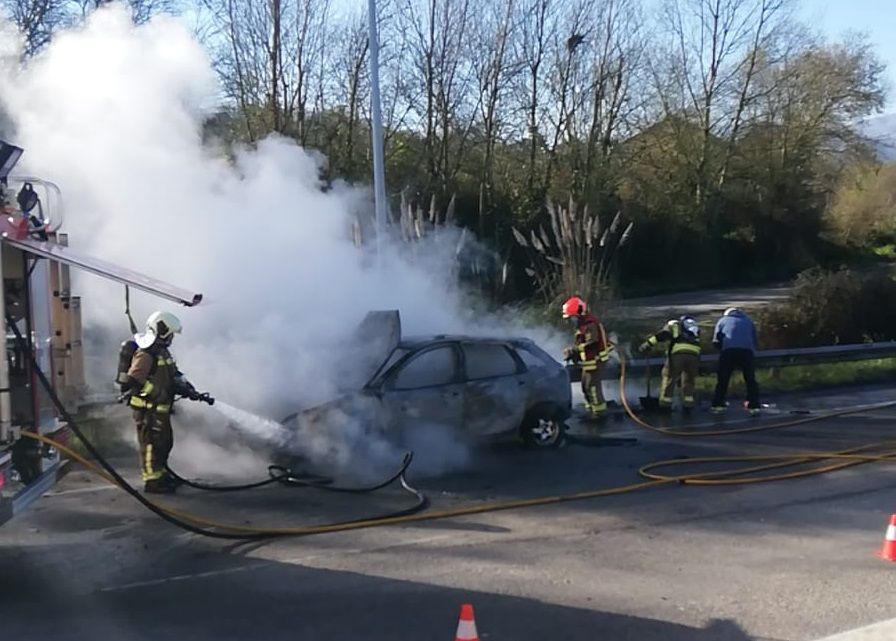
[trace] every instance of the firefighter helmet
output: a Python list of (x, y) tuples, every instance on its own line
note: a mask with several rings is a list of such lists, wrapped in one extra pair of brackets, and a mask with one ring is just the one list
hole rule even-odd
[(687, 315), (683, 315), (680, 319), (681, 324), (684, 330), (689, 333), (695, 337), (699, 337), (699, 327), (698, 323), (694, 317)]
[(149, 316), (146, 322), (145, 331), (135, 336), (135, 340), (140, 348), (144, 349), (149, 347), (158, 339), (169, 342), (175, 333), (179, 333), (183, 330), (180, 320), (173, 314), (169, 312), (157, 311)]
[(587, 310), (587, 306), (584, 300), (577, 296), (573, 296), (564, 303), (562, 307), (562, 312), (563, 318), (569, 318), (584, 315)]

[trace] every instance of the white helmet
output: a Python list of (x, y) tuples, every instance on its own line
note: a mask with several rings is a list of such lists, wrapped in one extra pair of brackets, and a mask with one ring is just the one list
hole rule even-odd
[(724, 316), (730, 316), (735, 313), (739, 311), (739, 309), (735, 307), (731, 307), (727, 309), (726, 309), (723, 315)]
[(135, 335), (135, 340), (138, 346), (143, 349), (150, 347), (157, 339), (168, 340), (169, 342), (175, 333), (181, 333), (182, 327), (180, 320), (170, 312), (155, 311), (149, 316), (146, 322), (145, 330), (143, 333)]
[(681, 317), (680, 321), (682, 325), (683, 329), (691, 334), (695, 337), (699, 337), (700, 330), (698, 322), (692, 316), (686, 315)]

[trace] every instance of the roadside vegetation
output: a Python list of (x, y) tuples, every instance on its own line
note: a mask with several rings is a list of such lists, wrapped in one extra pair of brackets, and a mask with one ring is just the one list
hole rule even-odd
[[(555, 304), (561, 297), (577, 292), (601, 308), (611, 298), (789, 278), (809, 267), (892, 259), (896, 235), (893, 209), (896, 166), (878, 161), (875, 141), (864, 139), (860, 121), (884, 107), (883, 65), (867, 40), (858, 35), (831, 42), (798, 18), (798, 0), (500, 0), (378, 0), (387, 180), (395, 225), (401, 227), (408, 211), (422, 212), (411, 231), (415, 235), (442, 224), (461, 226), (485, 251), (458, 253), (458, 277), (492, 303)], [(160, 12), (184, 12), (209, 51), (221, 82), (222, 100), (205, 124), (205, 137), (219, 145), (251, 145), (273, 133), (322, 154), (322, 189), (343, 181), (368, 185), (371, 174), (367, 23), (364, 4), (319, 0), (260, 2), (253, 0), (129, 0), (136, 22)], [(0, 10), (25, 33), (25, 56), (38, 55), (58, 29), (81, 21), (104, 2), (79, 0), (0, 0)]]

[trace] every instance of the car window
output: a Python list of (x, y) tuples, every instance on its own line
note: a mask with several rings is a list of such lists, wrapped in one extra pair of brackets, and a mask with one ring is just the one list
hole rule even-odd
[(390, 368), (410, 351), (408, 348), (398, 347), (392, 353), (386, 361), (377, 371), (373, 378), (376, 379), (382, 374), (388, 372)]
[(516, 361), (506, 346), (500, 344), (473, 343), (463, 345), (467, 379), (472, 380), (515, 375), (518, 369)]
[(393, 379), (393, 388), (397, 390), (410, 390), (449, 384), (456, 380), (456, 363), (454, 349), (448, 345), (426, 351), (412, 358), (404, 364)]
[(520, 346), (517, 353), (529, 369), (536, 368), (543, 368), (554, 364), (556, 362), (548, 354), (537, 348), (533, 349), (527, 346)]

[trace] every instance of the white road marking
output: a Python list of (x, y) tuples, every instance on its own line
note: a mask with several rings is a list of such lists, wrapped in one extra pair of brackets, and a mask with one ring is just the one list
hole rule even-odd
[(896, 637), (896, 619), (890, 619), (890, 620), (844, 632), (818, 640), (819, 641), (893, 641)]
[(104, 485), (93, 487), (89, 487), (66, 490), (54, 491), (50, 491), (44, 494), (45, 497), (63, 496), (68, 495), (75, 494), (88, 493), (113, 489), (119, 489), (121, 488), (117, 485), (108, 484), (110, 485)]
[[(328, 553), (308, 554), (302, 556), (275, 560), (262, 560), (234, 567), (195, 573), (178, 575), (99, 588), (96, 592), (112, 592), (153, 586), (195, 579), (208, 578), (269, 567), (284, 564), (296, 565), (322, 558), (330, 558), (333, 554)], [(368, 553), (431, 543), (446, 539), (457, 539), (456, 534), (441, 535), (422, 537), (418, 539), (368, 548), (356, 548), (345, 550), (338, 550), (341, 555)]]

